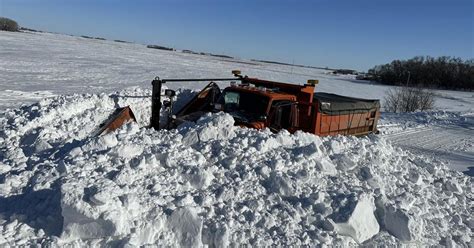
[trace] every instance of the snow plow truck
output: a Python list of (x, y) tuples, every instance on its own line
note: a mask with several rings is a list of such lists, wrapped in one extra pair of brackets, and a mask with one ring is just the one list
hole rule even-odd
[[(172, 129), (187, 121), (197, 121), (204, 113), (224, 111), (233, 117), (237, 126), (260, 129), (269, 128), (273, 133), (286, 128), (291, 134), (299, 130), (321, 136), (336, 135), (352, 135), (359, 136), (377, 132), (377, 125), (380, 115), (380, 105), (379, 100), (362, 99), (314, 91), (319, 80), (308, 80), (306, 84), (300, 85), (270, 81), (241, 75), (240, 71), (236, 70), (231, 72), (235, 77), (227, 78), (187, 79), (165, 79), (155, 78), (152, 82), (152, 105), (150, 126), (155, 129)], [(202, 81), (210, 82), (207, 86), (179, 109), (175, 109), (176, 91), (168, 89), (163, 90), (163, 85), (175, 82), (197, 82)], [(136, 120), (129, 106), (117, 110), (102, 127), (99, 134), (116, 129), (126, 122)], [(221, 90), (217, 83), (228, 82), (229, 86)]]

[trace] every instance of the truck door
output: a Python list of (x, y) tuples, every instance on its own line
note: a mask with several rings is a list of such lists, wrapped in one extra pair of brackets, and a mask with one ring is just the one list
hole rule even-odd
[(286, 129), (288, 130), (292, 128), (293, 126), (293, 111), (295, 105), (296, 104), (290, 101), (273, 101), (272, 106), (270, 112), (269, 124), (269, 128), (273, 131), (278, 131), (282, 129)]
[(307, 132), (314, 132), (312, 128), (314, 124), (315, 121), (316, 123), (316, 115), (315, 111), (317, 108), (315, 104), (316, 103), (306, 103), (302, 102), (304, 103), (298, 103), (296, 107), (297, 117), (297, 129), (300, 130)]

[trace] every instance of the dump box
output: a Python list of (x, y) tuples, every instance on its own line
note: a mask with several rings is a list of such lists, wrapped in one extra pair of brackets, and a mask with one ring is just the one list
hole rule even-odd
[(315, 105), (315, 120), (314, 133), (320, 136), (333, 135), (364, 135), (372, 132), (376, 132), (377, 123), (380, 115), (380, 105), (379, 100), (362, 99), (327, 93), (318, 92), (313, 94), (313, 102)]

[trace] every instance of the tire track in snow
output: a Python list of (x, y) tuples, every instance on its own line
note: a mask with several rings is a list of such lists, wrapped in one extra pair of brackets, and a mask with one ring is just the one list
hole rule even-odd
[[(466, 127), (447, 125), (438, 125), (434, 126), (430, 126), (410, 128), (396, 132), (384, 135), (384, 137), (399, 147), (409, 150), (414, 153), (435, 157), (445, 161), (450, 168), (457, 170), (464, 171), (468, 170), (469, 167), (474, 166), (474, 148), (465, 140), (474, 140), (474, 133), (471, 128)], [(385, 128), (390, 129), (395, 127), (391, 126)]]
[[(405, 137), (409, 134), (412, 134), (422, 132), (427, 130), (429, 128), (425, 127), (419, 127), (415, 128), (403, 131), (404, 132), (398, 132), (387, 134), (386, 133), (385, 137), (395, 138), (394, 139), (397, 137)], [(398, 124), (397, 127), (399, 127)]]

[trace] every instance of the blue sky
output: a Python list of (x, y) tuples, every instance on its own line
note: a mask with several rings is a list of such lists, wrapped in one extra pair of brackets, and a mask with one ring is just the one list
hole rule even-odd
[(226, 54), (247, 59), (251, 58), (282, 61), (291, 63), (366, 70), (375, 65), (389, 62), (394, 59), (405, 59), (420, 55), (440, 56), (444, 55), (460, 57), (464, 59), (474, 58), (474, 8), (472, 0), (291, 0), (165, 0), (161, 1), (143, 0), (131, 0), (127, 1), (107, 0), (0, 0), (0, 15), (14, 19), (22, 26), (49, 31), (79, 35), (86, 35), (134, 41), (146, 44), (158, 44), (183, 49)]

